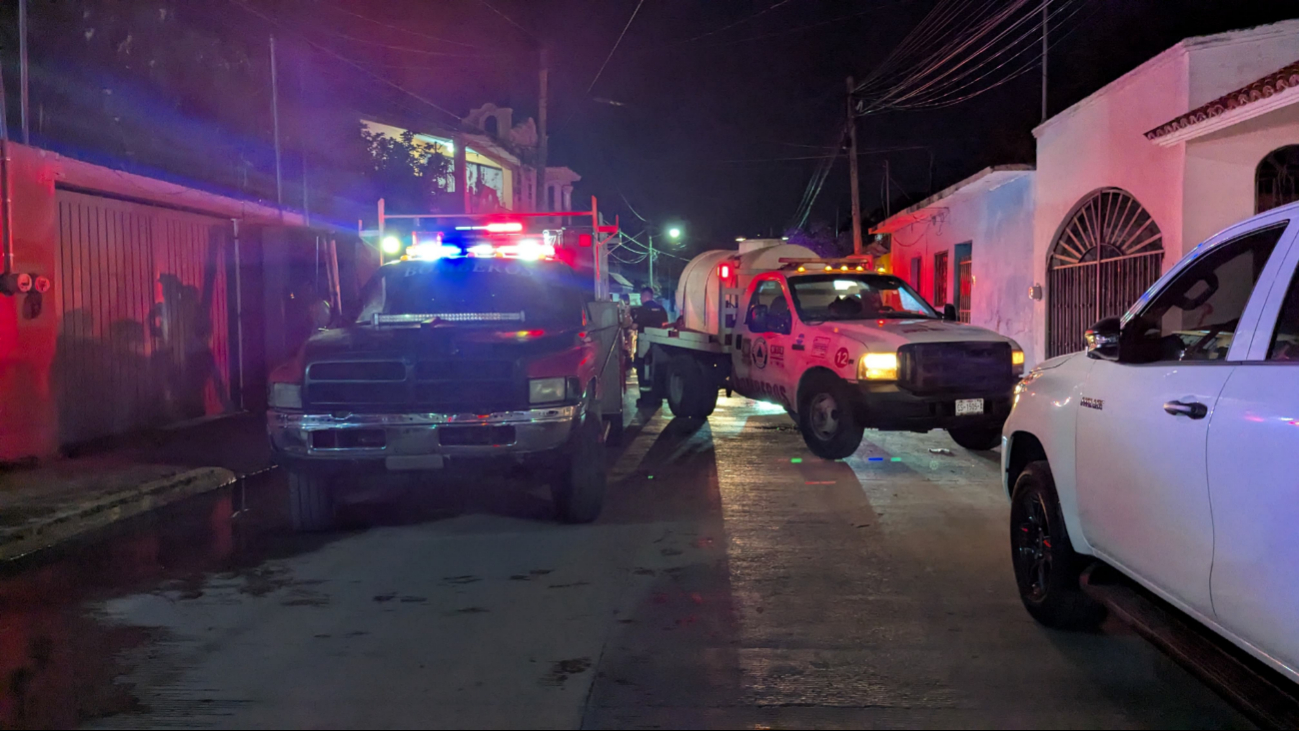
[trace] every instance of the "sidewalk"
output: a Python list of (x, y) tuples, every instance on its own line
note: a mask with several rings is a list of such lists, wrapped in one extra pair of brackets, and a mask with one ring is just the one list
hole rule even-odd
[(240, 414), (201, 423), (125, 438), (84, 456), (52, 460), (37, 466), (0, 469), (0, 562), (54, 545), (76, 535), (201, 492), (209, 491), (270, 466), (270, 454), (265, 434), (264, 417), (258, 414)]

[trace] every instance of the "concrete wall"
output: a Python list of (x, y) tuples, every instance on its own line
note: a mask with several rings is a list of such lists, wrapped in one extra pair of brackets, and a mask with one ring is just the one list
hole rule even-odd
[[(1041, 360), (1041, 350), (1035, 346), (1034, 332), (1041, 327), (1028, 291), (1033, 281), (1033, 172), (1005, 170), (967, 184), (959, 184), (952, 193), (924, 207), (893, 217), (874, 230), (892, 233), (891, 271), (917, 288), (931, 302), (934, 294), (934, 254), (947, 251), (949, 264), (949, 293), (955, 291), (956, 245), (970, 243), (974, 281), (971, 294), (971, 323), (1012, 337), (1024, 347), (1029, 366)], [(920, 282), (913, 282), (912, 266), (918, 256), (921, 261)]]
[(1254, 214), (1256, 173), (1259, 161), (1281, 146), (1299, 144), (1299, 104), (1282, 108), (1203, 137), (1183, 143), (1186, 158), (1184, 195), (1185, 229), (1183, 254), (1211, 235)]
[(1299, 20), (1291, 20), (1256, 28), (1188, 39), (1185, 44), (1190, 56), (1188, 94), (1188, 107), (1178, 114), (1196, 108), (1259, 79), (1299, 60)]

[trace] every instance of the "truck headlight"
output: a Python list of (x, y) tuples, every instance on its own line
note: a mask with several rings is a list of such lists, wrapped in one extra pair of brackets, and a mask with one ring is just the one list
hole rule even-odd
[(275, 409), (302, 409), (302, 385), (292, 383), (272, 383), (269, 388), (268, 401), (268, 407)]
[(896, 353), (865, 353), (858, 362), (858, 380), (878, 380), (885, 381), (897, 379), (898, 371), (898, 359)]
[(1025, 355), (1021, 348), (1016, 347), (1012, 351), (1012, 373), (1017, 376), (1023, 373), (1025, 361)]
[(550, 378), (530, 379), (529, 384), (529, 404), (539, 404), (561, 402), (567, 398), (567, 379), (560, 377)]

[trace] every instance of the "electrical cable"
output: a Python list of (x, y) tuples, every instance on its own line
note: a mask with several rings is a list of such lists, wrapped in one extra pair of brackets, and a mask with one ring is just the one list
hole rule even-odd
[(480, 3), (505, 20), (532, 38), (537, 39), (537, 36), (532, 32), (495, 7), (486, 0), (478, 0)]
[(597, 82), (622, 41), (631, 25), (646, 0), (639, 0), (636, 6), (613, 46), (604, 60), (592, 81), (585, 92), (589, 94)]
[(418, 31), (391, 23), (383, 22), (360, 13), (348, 10), (334, 3), (325, 2), (324, 5), (336, 11), (371, 23), (379, 26), (418, 37), (464, 47), (481, 49), (486, 47), (454, 40)]
[(752, 20), (792, 1), (790, 0), (778, 0), (765, 8), (719, 28), (680, 41), (671, 45), (681, 45), (693, 42), (700, 39), (720, 33)]
[[(462, 117), (411, 91), (367, 69), (362, 65), (311, 39), (299, 36), (309, 45), (360, 71), (370, 77), (407, 95), (429, 106), (454, 118), (458, 121), (462, 121)], [(278, 28), (285, 29), (284, 23), (250, 6), (243, 0), (229, 0), (244, 10), (265, 20)]]

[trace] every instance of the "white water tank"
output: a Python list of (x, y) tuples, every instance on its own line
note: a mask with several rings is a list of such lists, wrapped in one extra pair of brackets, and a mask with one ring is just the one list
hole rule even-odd
[(676, 295), (676, 304), (686, 329), (713, 334), (720, 334), (725, 307), (720, 279), (720, 267), (725, 262), (731, 262), (738, 271), (738, 289), (744, 290), (753, 276), (762, 272), (775, 270), (782, 266), (780, 259), (813, 259), (817, 256), (807, 247), (788, 244), (779, 239), (758, 239), (741, 242), (739, 251), (715, 250), (704, 252), (688, 262), (682, 273)]

